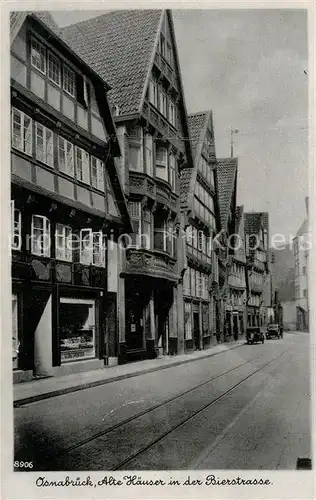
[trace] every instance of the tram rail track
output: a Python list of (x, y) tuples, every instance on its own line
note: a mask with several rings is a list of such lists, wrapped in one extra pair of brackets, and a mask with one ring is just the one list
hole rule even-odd
[[(176, 401), (177, 400), (227, 375), (248, 364), (250, 364), (263, 357), (265, 353), (250, 359), (231, 368), (191, 388), (148, 408), (138, 412), (131, 416), (122, 420), (121, 421), (86, 438), (81, 440), (74, 444), (58, 451), (58, 463), (65, 457), (74, 451), (82, 447), (91, 443), (99, 438), (102, 438), (121, 429), (132, 422)], [(208, 408), (215, 404), (220, 400), (224, 398), (242, 384), (269, 365), (291, 349), (286, 349), (265, 363), (242, 379), (227, 390), (198, 409), (180, 421), (151, 441), (147, 445), (142, 447), (125, 459), (116, 464), (111, 470), (120, 470), (136, 458), (137, 458), (161, 441), (167, 437), (179, 428)], [(54, 464), (54, 456), (46, 456), (45, 463), (48, 471), (51, 464)]]

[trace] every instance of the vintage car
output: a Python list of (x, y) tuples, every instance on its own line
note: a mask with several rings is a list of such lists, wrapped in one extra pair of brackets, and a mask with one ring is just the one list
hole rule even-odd
[(254, 344), (255, 342), (259, 342), (264, 343), (264, 336), (262, 332), (261, 331), (260, 327), (248, 327), (246, 331), (246, 334), (247, 344)]
[(279, 324), (269, 324), (267, 330), (266, 335), (266, 339), (277, 338), (282, 338), (281, 328), (280, 328)]

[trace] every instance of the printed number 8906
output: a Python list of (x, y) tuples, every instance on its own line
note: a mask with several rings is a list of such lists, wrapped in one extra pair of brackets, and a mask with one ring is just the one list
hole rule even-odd
[(16, 461), (14, 461), (14, 467), (19, 468), (33, 468), (33, 462)]

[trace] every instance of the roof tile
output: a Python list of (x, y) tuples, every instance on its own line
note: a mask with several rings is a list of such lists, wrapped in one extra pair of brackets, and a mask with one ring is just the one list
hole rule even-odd
[(109, 83), (112, 88), (108, 95), (112, 103), (119, 106), (121, 116), (139, 112), (143, 90), (153, 52), (162, 10), (122, 10), (111, 12), (67, 27), (62, 29), (62, 35), (64, 39), (83, 60), (87, 63)]
[(217, 160), (217, 166), (218, 188), (218, 198), (219, 202), (220, 212), (221, 227), (225, 229), (227, 226), (229, 213), (229, 209), (234, 190), (235, 180), (237, 172), (237, 158), (222, 158)]

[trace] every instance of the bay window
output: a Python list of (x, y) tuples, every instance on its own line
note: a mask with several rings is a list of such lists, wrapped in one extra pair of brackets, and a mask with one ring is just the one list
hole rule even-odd
[(128, 156), (129, 162), (129, 169), (134, 171), (143, 172), (143, 156), (142, 139), (143, 141), (142, 129), (140, 126), (138, 126), (128, 129), (129, 154)]
[(154, 248), (158, 250), (165, 251), (167, 247), (166, 243), (166, 225), (165, 216), (162, 212), (158, 213), (160, 212), (154, 214)]
[(99, 190), (104, 191), (104, 163), (100, 160), (98, 159), (93, 156), (91, 156), (91, 176), (92, 186)]
[(49, 51), (48, 52), (48, 75), (49, 79), (53, 81), (56, 85), (60, 86), (60, 72), (61, 74), (60, 67), (60, 62), (58, 58)]
[(146, 167), (146, 171), (147, 175), (152, 176), (153, 176), (153, 139), (151, 135), (147, 134), (145, 137), (145, 147)]
[(56, 226), (55, 238), (56, 254), (56, 259), (71, 262), (72, 260), (72, 231), (71, 227), (63, 225), (64, 224), (57, 223)]
[(35, 123), (35, 129), (36, 155), (36, 159), (50, 166), (53, 166), (54, 159), (53, 152), (53, 132), (49, 129), (39, 123)]
[(16, 209), (14, 205), (14, 201), (12, 199), (11, 204), (11, 249), (16, 250), (21, 250), (22, 241), (21, 224), (21, 214), (20, 210)]
[(77, 180), (81, 181), (87, 184), (90, 184), (89, 157), (89, 154), (84, 150), (79, 147), (76, 147), (76, 176)]
[(29, 116), (15, 108), (12, 108), (12, 146), (28, 155), (32, 155), (32, 120)]
[(37, 215), (32, 215), (31, 232), (31, 252), (35, 255), (41, 256), (50, 257), (50, 247), (51, 243), (50, 238), (50, 221), (45, 216)]
[(143, 229), (142, 242), (142, 246), (147, 249), (151, 249), (151, 225), (152, 227), (151, 220), (151, 214), (150, 210), (145, 209), (143, 212)]
[(167, 149), (163, 147), (157, 147), (156, 152), (156, 177), (158, 177), (168, 182), (169, 181), (168, 176), (168, 160)]
[(165, 240), (166, 240), (164, 249), (169, 255), (174, 256), (175, 252), (175, 242), (174, 225), (173, 221), (168, 221), (167, 226), (166, 224)]
[(58, 162), (59, 170), (72, 177), (74, 177), (74, 145), (62, 137), (58, 135)]
[(38, 41), (34, 38), (32, 36), (31, 45), (31, 65), (37, 69), (44, 74), (46, 74), (46, 62), (45, 47)]
[(64, 65), (63, 68), (63, 87), (64, 91), (73, 97), (75, 97), (75, 75), (74, 71), (69, 68), (68, 66)]

